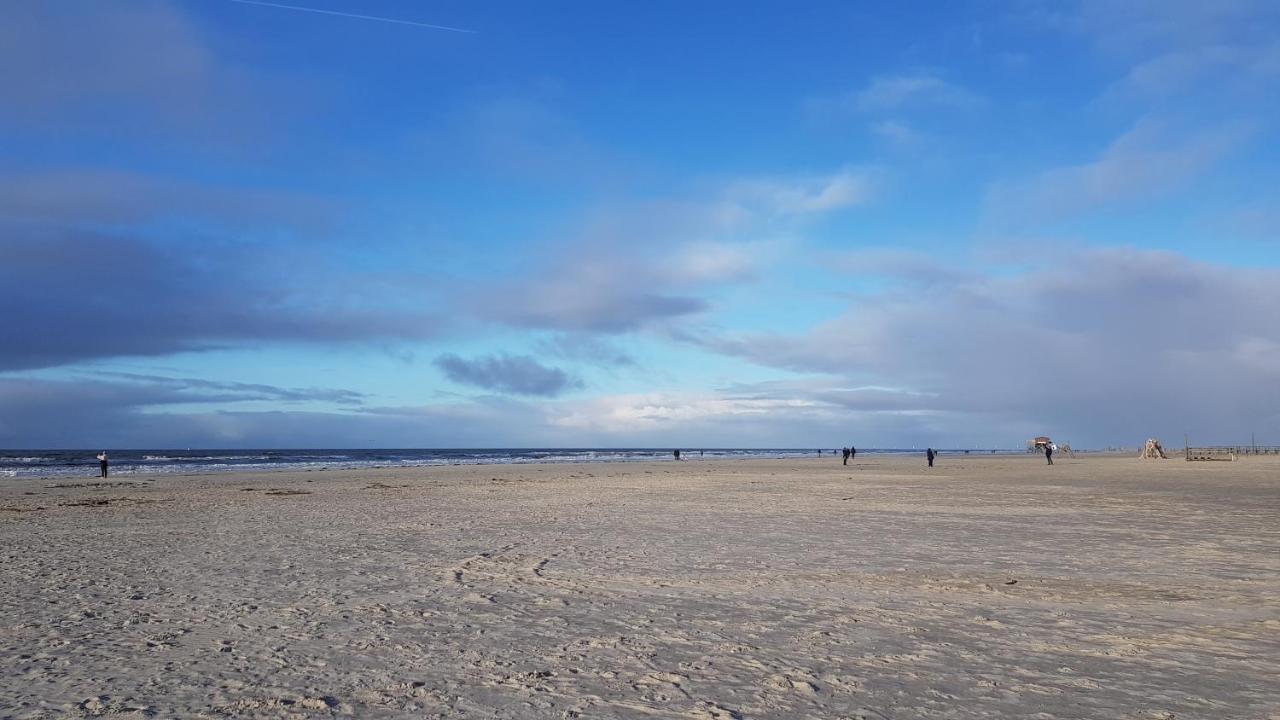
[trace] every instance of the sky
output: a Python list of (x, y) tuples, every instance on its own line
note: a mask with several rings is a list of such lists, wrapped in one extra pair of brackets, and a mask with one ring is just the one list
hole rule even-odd
[(1137, 446), (1144, 440), (1280, 444), (1280, 27), (1280, 4), (1266, 0), (1090, 2), (435, 2), (428, 0), (121, 0), (0, 3), (0, 448), (464, 447), (1014, 447), (1041, 433), (1078, 447)]

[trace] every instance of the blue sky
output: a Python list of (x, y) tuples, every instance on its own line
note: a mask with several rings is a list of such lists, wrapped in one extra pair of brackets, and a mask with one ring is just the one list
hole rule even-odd
[[(0, 356), (0, 447), (518, 446), (1011, 446), (1043, 432), (1084, 447), (1139, 443), (1147, 437), (1280, 441), (1280, 269), (1278, 265), (1280, 10), (1273, 2), (997, 3), (457, 3), (327, 0), (288, 3), (339, 15), (227, 0), (54, 1), (0, 5), (0, 299), (9, 332)], [(350, 17), (342, 13), (445, 26), (466, 32)]]

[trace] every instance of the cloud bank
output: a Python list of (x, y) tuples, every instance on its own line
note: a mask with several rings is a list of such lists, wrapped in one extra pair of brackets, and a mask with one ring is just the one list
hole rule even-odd
[[(857, 294), (845, 313), (803, 334), (701, 333), (684, 338), (707, 350), (790, 372), (795, 379), (729, 384), (698, 391), (668, 391), (559, 398), (579, 383), (568, 373), (526, 356), (437, 357), (436, 366), (457, 383), (535, 401), (490, 399), (417, 407), (373, 406), (360, 394), (334, 390), (304, 390), (121, 374), (74, 382), (8, 378), (0, 385), (0, 445), (55, 431), (91, 444), (106, 431), (179, 440), (201, 431), (248, 446), (260, 431), (287, 444), (299, 444), (321, 428), (346, 427), (353, 438), (382, 436), (381, 447), (398, 438), (416, 438), (411, 445), (490, 444), (497, 435), (528, 444), (794, 446), (919, 444), (1007, 446), (1042, 432), (1085, 446), (1141, 441), (1148, 434), (1174, 442), (1184, 433), (1201, 442), (1233, 442), (1280, 426), (1280, 330), (1266, 319), (1269, 308), (1280, 307), (1280, 270), (1246, 269), (1195, 261), (1174, 253), (1117, 249), (1075, 253), (1022, 271), (993, 271), (917, 263), (899, 250), (858, 266), (884, 280), (881, 291)], [(187, 412), (163, 407), (201, 402), (247, 402), (257, 399), (346, 403), (349, 411), (277, 414), (246, 411)], [(275, 419), (297, 426), (266, 429)]]
[(823, 397), (832, 405), (855, 396), (838, 390), (843, 385), (897, 388), (894, 401), (905, 411), (954, 416), (942, 424), (962, 428), (965, 414), (991, 415), (1032, 430), (1066, 433), (1080, 442), (1097, 443), (1147, 432), (1175, 438), (1185, 432), (1216, 441), (1246, 437), (1252, 427), (1274, 427), (1280, 417), (1280, 328), (1260, 320), (1272, 307), (1280, 307), (1280, 270), (1246, 269), (1194, 261), (1175, 253), (1121, 249), (1073, 252), (1019, 273), (931, 271), (929, 259), (879, 266), (890, 285), (883, 292), (860, 296), (844, 314), (803, 335), (727, 334), (712, 339), (690, 338), (708, 348), (775, 368), (842, 378)]

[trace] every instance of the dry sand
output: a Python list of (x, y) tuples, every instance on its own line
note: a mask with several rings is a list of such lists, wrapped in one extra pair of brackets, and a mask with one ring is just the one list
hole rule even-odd
[(1216, 464), (1106, 457), (1006, 458), (944, 456), (931, 472), (920, 458), (860, 458), (846, 469), (838, 459), (474, 467), (113, 480), (0, 482), (0, 717), (380, 717), (593, 718), (1280, 718), (1280, 461), (1263, 457)]

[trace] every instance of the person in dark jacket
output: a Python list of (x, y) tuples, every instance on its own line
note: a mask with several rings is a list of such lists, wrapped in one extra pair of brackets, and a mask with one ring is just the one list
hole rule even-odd
[(936, 454), (934, 450), (931, 447), (927, 449), (926, 455), (928, 464), (929, 467), (933, 467)]
[(98, 454), (97, 458), (100, 464), (100, 476), (104, 478), (108, 477), (108, 456), (105, 450)]
[(843, 456), (843, 465), (847, 466), (850, 456), (850, 452), (849, 448), (843, 448), (842, 454)]
[(1048, 465), (1053, 465), (1053, 446), (1051, 443), (1045, 445), (1045, 454)]

